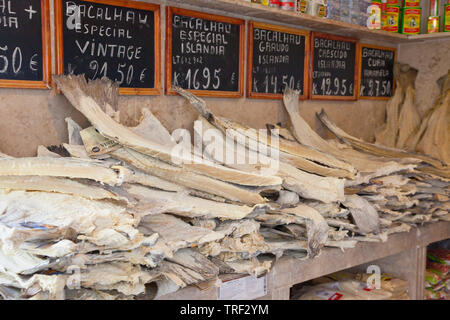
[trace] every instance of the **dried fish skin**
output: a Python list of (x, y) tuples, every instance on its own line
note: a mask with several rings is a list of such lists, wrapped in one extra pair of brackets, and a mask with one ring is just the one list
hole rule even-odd
[(121, 167), (111, 168), (93, 160), (84, 160), (72, 158), (0, 158), (0, 176), (40, 176), (61, 177), (90, 179), (113, 186), (120, 185), (123, 181), (123, 170)]

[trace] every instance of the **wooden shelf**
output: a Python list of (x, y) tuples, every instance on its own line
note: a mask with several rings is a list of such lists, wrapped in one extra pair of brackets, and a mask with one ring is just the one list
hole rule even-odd
[(406, 35), (378, 30), (371, 30), (365, 27), (348, 23), (313, 16), (280, 9), (263, 6), (260, 4), (235, 0), (172, 0), (167, 2), (175, 5), (179, 4), (190, 5), (213, 10), (217, 10), (229, 13), (257, 19), (266, 19), (275, 22), (284, 23), (298, 26), (314, 30), (338, 35), (354, 37), (360, 39), (380, 41), (392, 43), (404, 43), (429, 40), (444, 39), (450, 39), (450, 33), (442, 33), (418, 35)]
[(412, 35), (408, 36), (409, 43), (410, 42), (414, 42), (432, 40), (442, 40), (447, 39), (445, 40), (450, 40), (450, 32), (438, 32), (440, 33), (424, 34), (416, 35)]
[[(417, 250), (422, 252), (422, 261), (427, 246), (431, 243), (450, 238), (450, 222), (438, 222), (415, 228), (407, 233), (399, 233), (391, 235), (387, 242), (359, 242), (355, 248), (343, 251), (337, 248), (325, 248), (317, 258), (302, 260), (287, 256), (283, 257), (276, 262), (268, 275), (268, 282), (269, 294), (263, 299), (288, 299), (289, 288), (296, 284), (308, 281), (328, 274), (362, 265), (370, 262), (379, 261), (383, 265), (383, 260), (393, 256), (398, 263), (397, 268), (404, 270), (413, 269), (426, 266), (416, 266), (421, 263), (412, 262), (406, 265), (404, 255), (417, 255)], [(160, 297), (162, 299), (213, 300), (217, 299), (217, 287), (204, 285), (202, 291), (196, 287), (188, 287), (171, 294)], [(419, 292), (410, 292), (413, 299), (420, 298), (421, 283), (425, 281), (422, 272), (412, 271), (412, 278), (416, 279), (415, 283), (410, 283), (410, 288), (418, 288)], [(397, 260), (394, 255), (399, 255)]]

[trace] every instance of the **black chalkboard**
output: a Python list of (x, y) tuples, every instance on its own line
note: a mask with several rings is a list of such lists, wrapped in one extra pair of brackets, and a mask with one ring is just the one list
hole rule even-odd
[(244, 57), (244, 20), (224, 17), (176, 8), (169, 7), (167, 16), (166, 85), (167, 94), (174, 94), (171, 86), (178, 86), (199, 95), (230, 97), (238, 97), (243, 95), (243, 78), (242, 80)]
[(360, 66), (359, 89), (359, 98), (364, 99), (388, 99), (393, 96), (394, 86), (394, 66), (396, 55), (396, 49), (363, 44), (360, 44)]
[(50, 76), (49, 64), (50, 58), (50, 36), (48, 16), (48, 0), (2, 0), (0, 3), (0, 87), (14, 87), (47, 88)]
[(311, 99), (342, 100), (356, 100), (357, 94), (356, 90), (357, 84), (357, 79), (358, 61), (357, 50), (358, 44), (356, 39), (349, 38), (314, 32), (311, 37), (311, 76), (310, 83)]
[(120, 94), (159, 94), (160, 88), (160, 59), (159, 6), (147, 3), (117, 0), (57, 0), (57, 23), (56, 27), (59, 31), (58, 44), (58, 74), (84, 74), (86, 78), (92, 80), (106, 76), (110, 79), (120, 84)]
[(300, 92), (300, 99), (306, 99), (308, 94), (308, 73), (304, 71), (308, 70), (309, 46), (309, 31), (298, 30), (272, 25), (251, 22), (249, 23), (248, 68), (247, 96), (253, 98), (276, 98), (281, 99), (285, 88), (288, 86)]

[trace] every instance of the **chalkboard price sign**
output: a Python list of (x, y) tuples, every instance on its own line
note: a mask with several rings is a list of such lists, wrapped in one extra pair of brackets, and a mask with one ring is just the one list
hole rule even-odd
[(87, 79), (91, 80), (106, 77), (118, 83), (120, 87), (119, 94), (151, 95), (160, 93), (160, 9), (159, 5), (122, 0), (55, 0), (55, 14), (57, 50), (57, 74), (84, 74)]
[(176, 8), (167, 7), (166, 64), (166, 94), (176, 94), (171, 87), (178, 86), (200, 96), (233, 97), (241, 97), (243, 93), (244, 43), (245, 21), (238, 19), (208, 14)]
[(48, 0), (0, 0), (0, 87), (15, 88), (23, 88), (48, 89), (51, 76), (51, 60), (49, 14), (49, 4)]
[(349, 38), (314, 32), (312, 32), (311, 41), (311, 58), (310, 79), (311, 83), (310, 88), (311, 99), (328, 100), (356, 100), (357, 94), (358, 57), (357, 52), (358, 44), (356, 39)]
[(361, 44), (359, 52), (360, 60), (359, 92), (358, 93), (359, 98), (364, 99), (388, 99), (392, 97), (395, 83), (394, 82), (394, 65), (396, 57), (396, 49), (365, 44)]
[(300, 91), (300, 99), (306, 99), (308, 95), (308, 75), (309, 47), (310, 42), (309, 37), (309, 31), (297, 30), (273, 25), (251, 22), (249, 24), (248, 58), (247, 85), (247, 96), (251, 98), (264, 98), (281, 99), (284, 91), (286, 87)]

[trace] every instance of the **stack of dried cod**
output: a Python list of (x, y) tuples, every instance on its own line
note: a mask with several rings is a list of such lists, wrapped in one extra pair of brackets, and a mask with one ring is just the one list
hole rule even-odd
[(438, 81), (438, 85), (441, 89), (441, 93), (431, 108), (421, 117), (415, 105), (415, 95), (414, 84), (418, 71), (406, 65), (396, 65), (397, 87), (396, 91), (392, 99), (388, 101), (386, 112), (387, 112), (386, 123), (381, 127), (376, 135), (376, 143), (384, 146), (397, 148), (429, 155), (441, 160), (446, 163), (450, 163), (450, 71)]
[[(298, 113), (298, 94), (292, 91), (286, 91), (284, 102), (291, 119), (290, 129), (269, 125), (270, 139), (245, 126), (213, 114), (202, 100), (183, 90), (177, 89), (200, 113), (195, 126), (195, 147), (188, 141), (178, 142), (148, 110), (144, 110), (140, 124), (132, 128), (119, 124), (117, 109), (117, 87), (105, 79), (87, 83), (81, 75), (56, 78), (58, 86), (69, 100), (94, 126), (84, 129), (68, 118), (69, 143), (50, 148), (40, 147), (36, 158), (14, 158), (0, 153), (0, 296), (7, 299), (126, 299), (159, 297), (191, 284), (215, 283), (221, 273), (246, 273), (258, 276), (268, 272), (276, 258), (285, 255), (307, 258), (316, 256), (323, 247), (353, 248), (358, 241), (385, 241), (390, 233), (408, 231), (414, 224), (448, 219), (448, 169), (441, 161), (425, 156), (366, 143), (343, 132), (322, 113), (319, 118), (343, 143), (324, 140), (310, 128)], [(205, 138), (208, 129), (216, 129), (214, 138), (222, 142), (221, 146), (236, 142), (239, 147), (231, 156), (245, 158), (244, 162), (224, 160)], [(261, 155), (261, 145), (268, 151)], [(263, 160), (256, 164), (249, 159)]]

